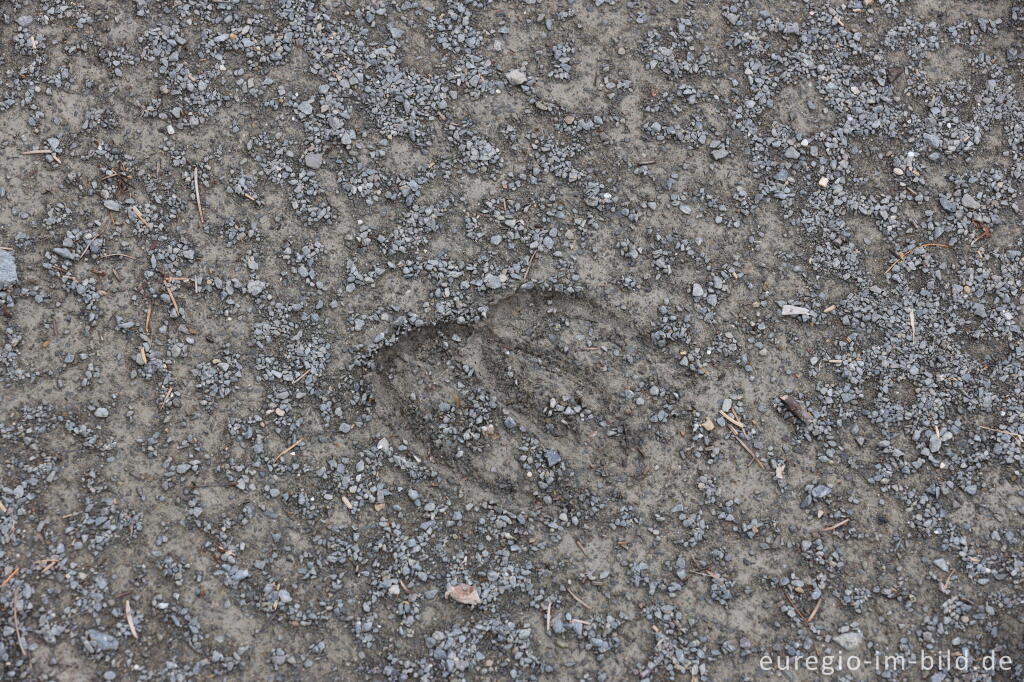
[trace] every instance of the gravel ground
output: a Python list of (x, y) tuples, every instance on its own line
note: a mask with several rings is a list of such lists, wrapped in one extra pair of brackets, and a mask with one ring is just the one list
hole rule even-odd
[[(1024, 679), (1024, 399), (1024, 268), (1018, 185), (1024, 173), (1024, 7), (1005, 2), (898, 1), (681, 3), (637, 0), (339, 2), (207, 0), (11, 0), (0, 4), (0, 665), (4, 679), (59, 680), (483, 680)], [(815, 670), (857, 658), (862, 670)]]

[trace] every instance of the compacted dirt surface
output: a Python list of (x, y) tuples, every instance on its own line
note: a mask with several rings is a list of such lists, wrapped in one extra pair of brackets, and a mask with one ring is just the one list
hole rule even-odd
[(837, 2), (501, 1), (6, 0), (0, 7), (0, 671), (6, 680), (485, 680), (1024, 679), (1024, 376), (1021, 194), (1024, 170), (1024, 7), (1005, 2), (850, 0)]

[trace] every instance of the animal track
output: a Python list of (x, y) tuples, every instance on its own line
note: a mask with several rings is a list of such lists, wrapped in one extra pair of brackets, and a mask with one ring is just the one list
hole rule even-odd
[(487, 319), (473, 325), (437, 325), (416, 330), (388, 350), (381, 359), (378, 389), (382, 406), (403, 430), (402, 437), (423, 447), (433, 462), (460, 473), (484, 490), (503, 495), (523, 495), (523, 468), (543, 487), (553, 468), (564, 468), (573, 484), (587, 486), (591, 470), (599, 475), (635, 475), (642, 467), (642, 443), (637, 435), (660, 410), (668, 396), (651, 396), (650, 388), (667, 369), (654, 365), (650, 346), (630, 321), (586, 298), (548, 292), (520, 292), (491, 308)]

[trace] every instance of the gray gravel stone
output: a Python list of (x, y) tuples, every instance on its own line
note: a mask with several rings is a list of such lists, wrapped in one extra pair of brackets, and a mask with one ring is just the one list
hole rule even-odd
[(863, 636), (861, 633), (854, 631), (844, 632), (833, 637), (833, 639), (838, 645), (847, 650), (854, 650), (860, 648), (863, 642)]
[(832, 487), (824, 484), (818, 484), (812, 488), (811, 495), (816, 498), (823, 498), (829, 495), (832, 491)]
[(15, 255), (11, 252), (6, 250), (0, 249), (0, 289), (8, 287), (18, 282), (18, 276)]
[(105, 632), (95, 629), (90, 629), (86, 631), (86, 636), (85, 647), (94, 652), (116, 651), (119, 647), (119, 640), (115, 637)]
[(520, 69), (514, 69), (506, 73), (506, 78), (511, 84), (516, 86), (524, 84), (528, 79), (527, 73)]

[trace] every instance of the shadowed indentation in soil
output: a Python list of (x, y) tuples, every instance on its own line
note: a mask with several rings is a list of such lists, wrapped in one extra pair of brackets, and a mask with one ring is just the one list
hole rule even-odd
[(486, 319), (471, 325), (436, 324), (415, 330), (381, 355), (375, 380), (379, 403), (401, 432), (401, 437), (424, 449), (431, 462), (450, 472), (458, 472), (469, 485), (492, 494), (511, 495), (525, 503), (533, 486), (521, 470), (560, 464), (547, 459), (554, 450), (571, 475), (571, 484), (582, 485), (581, 476), (587, 469), (630, 478), (639, 472), (640, 430), (648, 417), (619, 395), (642, 379), (664, 370), (653, 365), (649, 351), (635, 326), (595, 301), (577, 296), (540, 291), (516, 293), (491, 308)]

